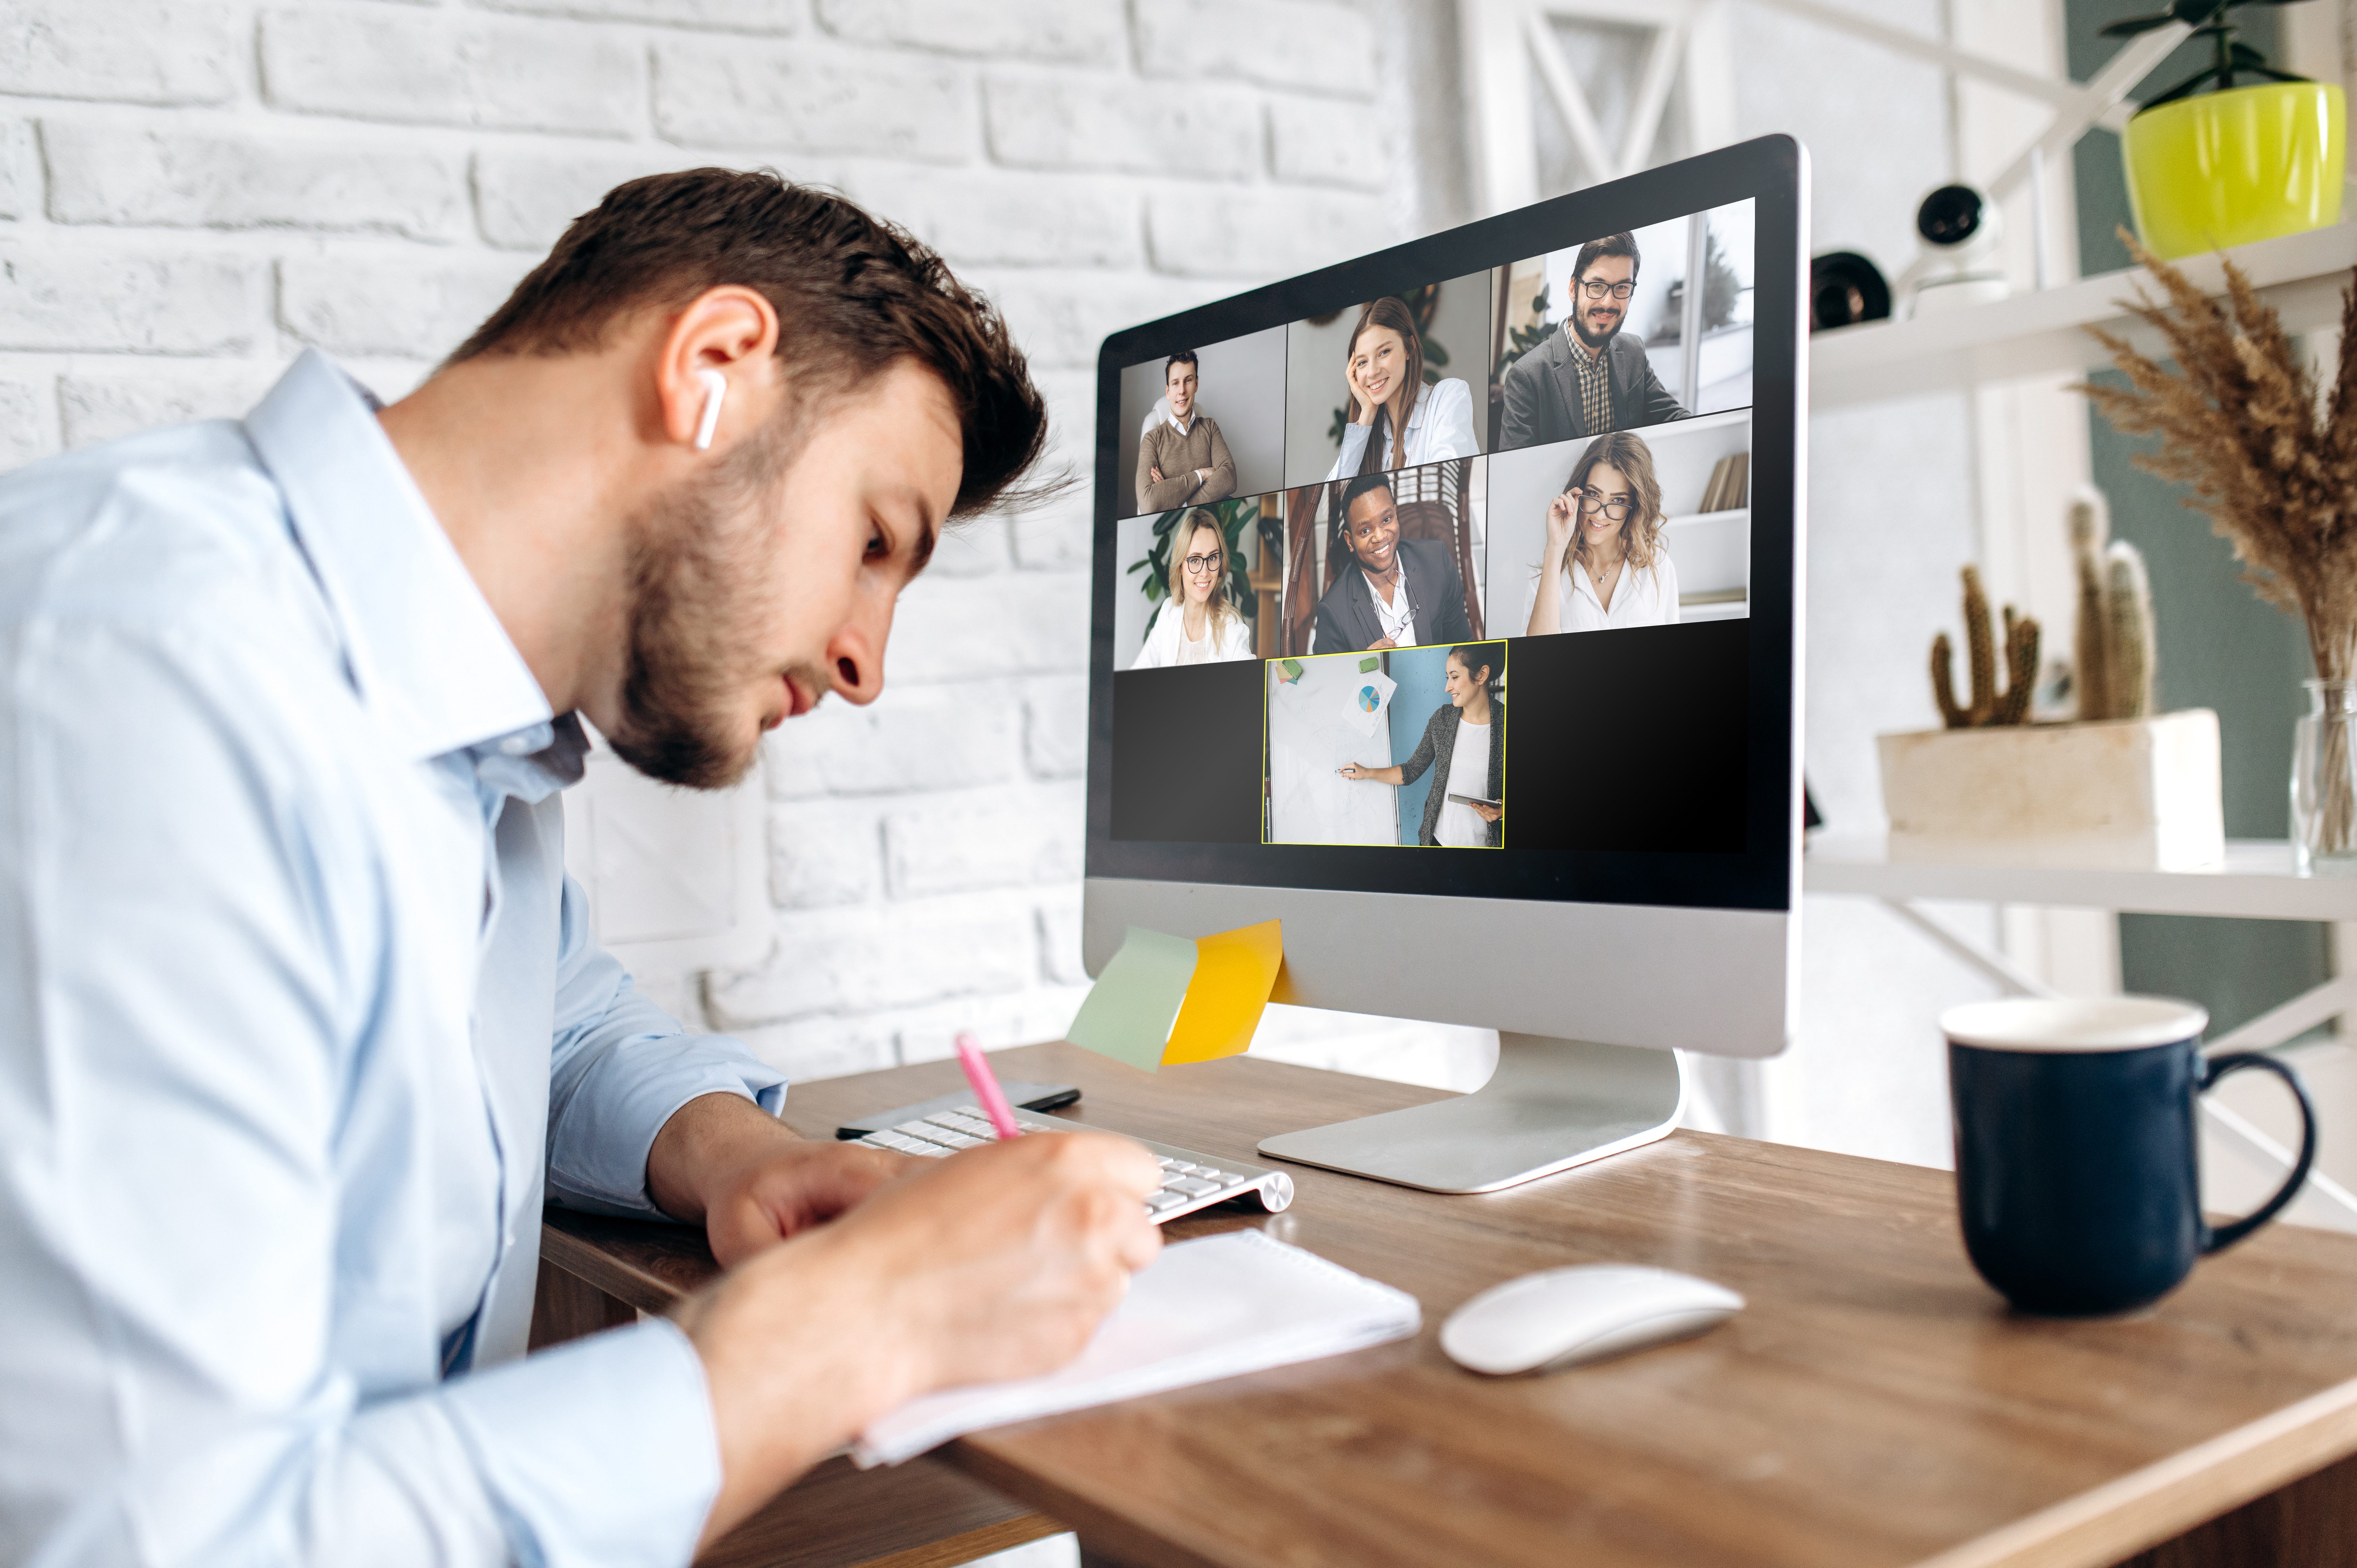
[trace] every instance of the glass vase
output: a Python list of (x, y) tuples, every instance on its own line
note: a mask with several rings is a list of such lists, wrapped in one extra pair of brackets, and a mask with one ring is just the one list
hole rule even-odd
[(2309, 679), (2302, 682), (2309, 697), (2309, 711), (2297, 721), (2289, 789), (2292, 840), (2300, 875), (2357, 875), (2357, 682)]

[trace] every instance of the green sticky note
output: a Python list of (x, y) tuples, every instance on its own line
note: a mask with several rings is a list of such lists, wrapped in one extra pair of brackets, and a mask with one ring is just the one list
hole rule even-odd
[(1280, 660), (1281, 666), (1291, 679), (1298, 680), (1302, 673), (1302, 666), (1297, 659), (1287, 658)]
[(1380, 666), (1380, 658), (1376, 656), (1370, 656), (1361, 660), (1359, 665), (1360, 671), (1363, 673), (1376, 671)]
[(1072, 1043), (1150, 1071), (1159, 1066), (1199, 960), (1196, 942), (1133, 926), (1083, 1002), (1066, 1036)]

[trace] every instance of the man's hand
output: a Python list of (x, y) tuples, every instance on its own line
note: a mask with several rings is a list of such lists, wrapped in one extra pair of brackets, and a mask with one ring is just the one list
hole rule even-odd
[(717, 1093), (698, 1097), (674, 1113), (658, 1135), (648, 1158), (649, 1191), (663, 1212), (684, 1222), (704, 1222), (715, 1258), (726, 1267), (848, 1210), (913, 1164), (909, 1156), (852, 1144), (805, 1140), (739, 1094)]
[(908, 1178), (891, 1183), (843, 1219), (768, 1249), (673, 1310), (705, 1367), (724, 1477), (703, 1538), (707, 1544), (758, 1508), (802, 1469), (905, 1401), (944, 1386), (1040, 1374), (1069, 1362), (1161, 1245), (1142, 1202), (1162, 1175), (1155, 1158), (1136, 1144), (1104, 1133), (1044, 1133), (974, 1148), (938, 1161), (915, 1160)]
[(1164, 482), (1165, 477), (1157, 464), (1149, 467), (1149, 474), (1151, 482), (1157, 484)]

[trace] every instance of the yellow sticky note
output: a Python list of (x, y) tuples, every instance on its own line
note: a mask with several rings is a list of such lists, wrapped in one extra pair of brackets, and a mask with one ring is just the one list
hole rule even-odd
[(1272, 920), (1190, 940), (1133, 926), (1084, 1001), (1066, 1036), (1072, 1043), (1150, 1071), (1165, 1064), (1209, 1061), (1247, 1050), (1268, 1001), (1286, 998), (1280, 921)]
[(1161, 1060), (1165, 1065), (1206, 1061), (1243, 1052), (1248, 1047), (1275, 985), (1282, 961), (1281, 922), (1273, 920), (1198, 939), (1197, 963)]

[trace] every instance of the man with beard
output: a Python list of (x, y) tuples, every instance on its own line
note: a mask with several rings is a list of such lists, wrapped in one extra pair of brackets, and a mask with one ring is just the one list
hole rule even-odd
[[(753, 765), (762, 733), (824, 698), (875, 699), (897, 598), (949, 524), (1013, 495), (1042, 448), (1045, 408), (999, 318), (918, 243), (840, 199), (765, 176), (705, 169), (630, 182), (583, 217), (453, 359), (401, 403), (382, 408), (322, 355), (306, 353), (248, 418), (172, 428), (35, 466), (0, 483), (0, 1562), (679, 1564), (877, 1415), (934, 1387), (1045, 1371), (1071, 1358), (1159, 1243), (1141, 1203), (1159, 1167), (1127, 1140), (1082, 1133), (989, 1144), (937, 1164), (792, 1136), (774, 1116), (785, 1080), (730, 1039), (688, 1036), (596, 947), (563, 863), (559, 789), (581, 776), (585, 717), (642, 772), (690, 788), (728, 785)], [(544, 1202), (702, 1225), (727, 1273), (681, 1310), (524, 1360)]]
[(1576, 256), (1565, 328), (1509, 366), (1501, 381), (1505, 406), (1498, 450), (1564, 441), (1659, 424), (1689, 416), (1654, 374), (1641, 341), (1620, 334), (1641, 261), (1632, 235), (1623, 232), (1588, 242)]

